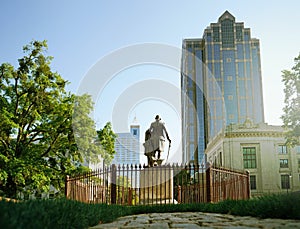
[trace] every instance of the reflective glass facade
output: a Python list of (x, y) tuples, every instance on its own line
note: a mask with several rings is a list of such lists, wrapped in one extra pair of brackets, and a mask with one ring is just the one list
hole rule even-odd
[(195, 161), (199, 163), (205, 161), (204, 156), (204, 151), (207, 143), (228, 125), (232, 123), (244, 123), (246, 119), (250, 119), (255, 123), (259, 123), (264, 122), (263, 97), (262, 90), (260, 51), (259, 40), (251, 37), (249, 28), (244, 28), (244, 23), (240, 22), (235, 22), (235, 19), (227, 10), (219, 19), (217, 23), (212, 23), (204, 31), (202, 39), (187, 39), (183, 40), (182, 51), (181, 82), (182, 94), (182, 128), (183, 162)]

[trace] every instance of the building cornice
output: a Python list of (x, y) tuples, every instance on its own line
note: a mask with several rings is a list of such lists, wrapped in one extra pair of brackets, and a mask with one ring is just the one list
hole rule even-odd
[(280, 138), (284, 138), (285, 136), (285, 129), (280, 126), (275, 126), (269, 125), (265, 123), (254, 124), (251, 120), (247, 119), (243, 124), (234, 124), (227, 126), (226, 130), (224, 132), (220, 132), (217, 136), (208, 143), (206, 151), (210, 151), (212, 149), (222, 141), (227, 138)]
[(225, 135), (225, 137), (229, 138), (233, 138), (250, 137), (284, 137), (284, 133), (282, 132), (266, 131), (260, 132), (262, 131), (255, 131), (247, 132), (249, 131), (245, 131), (241, 132), (227, 132)]

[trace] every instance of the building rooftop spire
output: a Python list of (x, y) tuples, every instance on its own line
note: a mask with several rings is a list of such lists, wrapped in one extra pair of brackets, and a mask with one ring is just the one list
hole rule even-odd
[(219, 23), (223, 20), (226, 19), (230, 19), (234, 21), (235, 21), (235, 17), (227, 10), (219, 17), (218, 21)]
[(136, 115), (135, 115), (133, 120), (132, 123), (134, 125), (139, 125), (139, 123), (136, 117)]

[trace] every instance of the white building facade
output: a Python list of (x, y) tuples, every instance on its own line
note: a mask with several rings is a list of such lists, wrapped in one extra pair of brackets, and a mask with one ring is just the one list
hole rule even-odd
[(114, 159), (112, 160), (112, 164), (118, 164), (131, 165), (139, 164), (140, 162), (140, 126), (135, 118), (133, 122), (130, 126), (130, 133), (116, 133), (117, 137), (115, 143), (115, 148), (116, 154), (114, 155)]
[(300, 146), (290, 148), (285, 145), (284, 129), (280, 126), (272, 126), (264, 123), (258, 124), (253, 124), (250, 120), (246, 120), (244, 124), (234, 124), (230, 125), (226, 128), (225, 132), (218, 135), (210, 142), (205, 152), (207, 156), (207, 161), (213, 165), (242, 170), (248, 170), (250, 173), (251, 196), (256, 196), (264, 194), (296, 191), (300, 191)]

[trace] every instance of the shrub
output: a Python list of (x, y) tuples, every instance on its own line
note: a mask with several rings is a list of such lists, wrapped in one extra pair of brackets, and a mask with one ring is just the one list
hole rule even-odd
[(235, 215), (246, 216), (251, 216), (263, 218), (270, 218), (293, 219), (300, 219), (300, 193), (291, 193), (287, 194), (279, 194), (267, 195), (255, 198), (249, 200), (245, 200), (237, 201), (235, 205), (231, 210), (230, 213)]
[(88, 204), (70, 200), (63, 199), (47, 200), (33, 200), (13, 203), (15, 202), (0, 201), (0, 228), (28, 229), (31, 228), (40, 229), (55, 228), (59, 229), (62, 228), (66, 229), (71, 228), (86, 228), (102, 223), (106, 223), (114, 221), (118, 217), (135, 214), (150, 213), (181, 212), (206, 212), (223, 213), (244, 216), (251, 216), (265, 218), (300, 219), (300, 193), (295, 193), (276, 195), (269, 195), (247, 200), (227, 200), (217, 203), (184, 204), (180, 204), (126, 206), (99, 204)]

